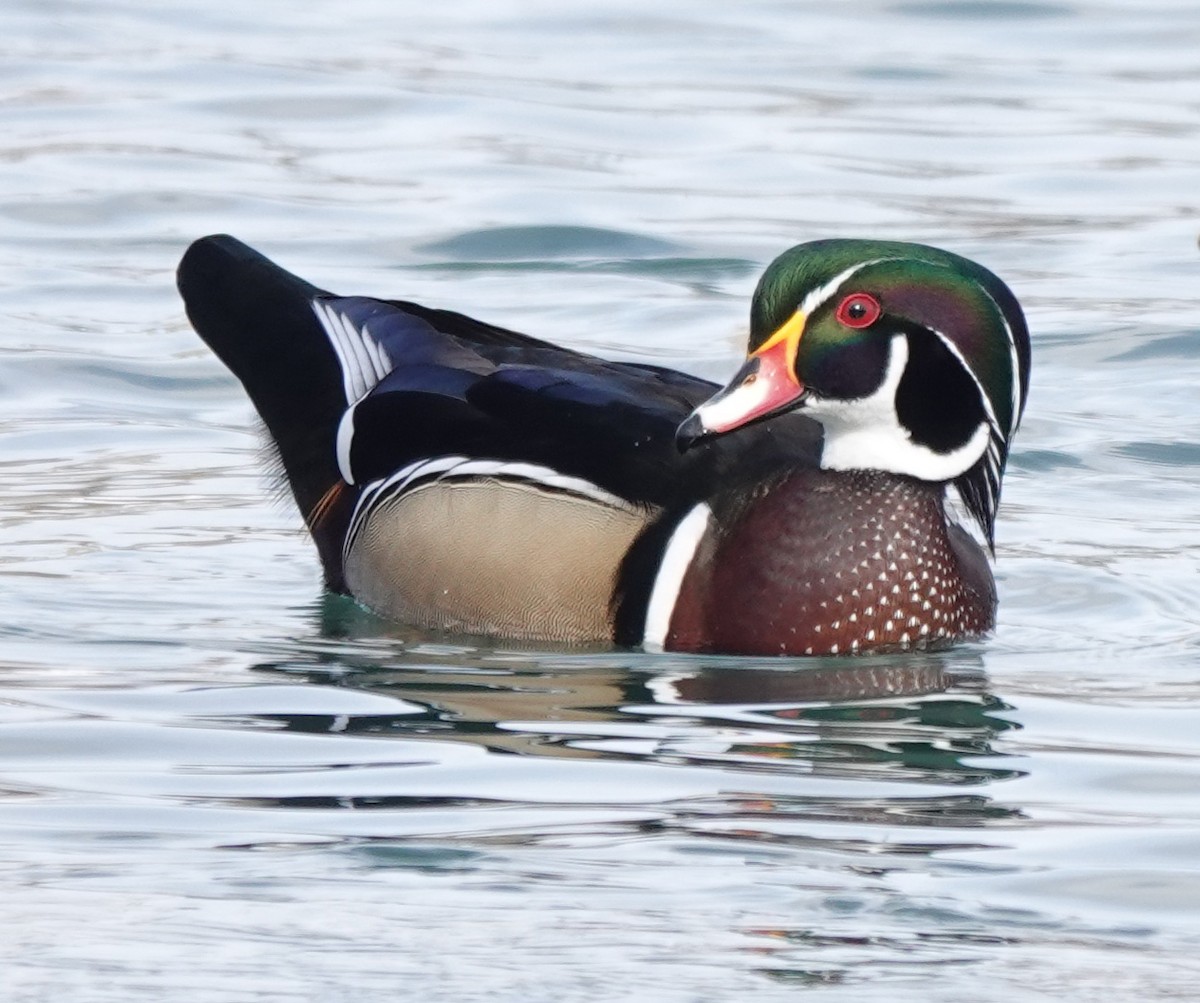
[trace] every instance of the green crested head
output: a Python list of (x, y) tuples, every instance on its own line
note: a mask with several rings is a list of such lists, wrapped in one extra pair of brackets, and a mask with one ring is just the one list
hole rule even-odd
[(919, 261), (950, 267), (961, 264), (973, 268), (980, 268), (968, 260), (934, 247), (894, 241), (847, 239), (824, 239), (800, 244), (784, 252), (772, 261), (761, 277), (752, 298), (750, 344), (752, 350), (764, 341), (793, 314), (807, 295), (825, 286), (843, 273), (872, 261), (892, 260)]
[(825, 427), (822, 466), (833, 469), (880, 469), (928, 480), (954, 482), (990, 540), (1009, 443), (1019, 423), (1028, 388), (1030, 353), (1029, 333), (1017, 301), (1005, 284), (987, 269), (954, 253), (924, 245), (890, 241), (835, 239), (805, 243), (783, 253), (765, 270), (752, 301), (748, 360), (736, 387), (746, 410), (739, 420), (733, 385), (700, 410), (721, 426), (708, 429), (719, 432), (787, 410), (802, 409)]

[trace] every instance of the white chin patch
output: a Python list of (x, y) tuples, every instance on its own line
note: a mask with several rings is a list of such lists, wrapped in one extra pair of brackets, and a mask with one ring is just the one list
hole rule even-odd
[(847, 401), (811, 397), (805, 412), (821, 423), (824, 429), (824, 445), (821, 462), (822, 468), (841, 470), (872, 469), (905, 475), (928, 481), (948, 481), (970, 469), (984, 453), (989, 443), (989, 427), (982, 421), (966, 444), (948, 453), (938, 453), (913, 441), (908, 431), (900, 424), (895, 405), (896, 392), (908, 360), (908, 344), (905, 336), (897, 335), (892, 338), (887, 371), (879, 389), (869, 397)]

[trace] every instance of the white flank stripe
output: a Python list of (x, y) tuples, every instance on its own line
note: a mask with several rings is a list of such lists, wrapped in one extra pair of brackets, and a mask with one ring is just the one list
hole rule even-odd
[[(628, 511), (637, 509), (632, 503), (584, 479), (561, 474), (551, 468), (525, 463), (485, 459), (473, 459), (460, 455), (447, 455), (415, 461), (385, 478), (374, 481), (364, 488), (351, 519), (344, 545), (347, 554), (362, 523), (383, 495), (393, 499), (402, 495), (412, 481), (430, 479), (438, 481), (454, 478), (504, 478), (519, 480), (589, 498), (602, 504)], [(339, 428), (339, 467), (342, 462), (341, 431), (352, 419), (353, 411), (351, 407)], [(342, 471), (345, 478), (349, 471), (347, 441), (347, 468)]]
[(496, 477), (526, 480), (554, 489), (584, 496), (610, 506), (626, 509), (632, 508), (629, 502), (584, 479), (562, 474), (550, 468), (534, 464), (509, 461), (481, 460), (465, 461), (448, 470), (443, 477)]
[(496, 477), (525, 480), (551, 488), (581, 495), (611, 506), (626, 509), (633, 507), (629, 502), (584, 479), (561, 474), (551, 468), (520, 462), (468, 458), (460, 455), (449, 455), (416, 461), (377, 483), (382, 489), (397, 486), (401, 493), (410, 481), (437, 473), (437, 480), (448, 478), (477, 478)]
[(447, 455), (414, 462), (389, 477), (385, 483), (388, 485), (399, 484), (398, 490), (402, 492), (412, 480), (434, 474), (442, 475), (469, 461), (466, 457), (459, 455)]
[(663, 651), (671, 620), (686, 573), (694, 558), (699, 545), (711, 523), (712, 511), (708, 505), (702, 502), (693, 507), (678, 523), (664, 550), (647, 608), (642, 644), (647, 651)]
[(344, 543), (343, 554), (348, 555), (364, 521), (370, 514), (380, 496), (397, 485), (396, 492), (402, 492), (404, 487), (414, 478), (426, 473), (438, 473), (467, 459), (462, 456), (444, 456), (431, 459), (419, 460), (386, 477), (372, 482), (364, 487), (351, 518)]

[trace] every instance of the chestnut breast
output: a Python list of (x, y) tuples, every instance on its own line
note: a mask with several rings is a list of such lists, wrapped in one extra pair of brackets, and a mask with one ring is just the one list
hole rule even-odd
[(750, 654), (816, 655), (923, 648), (986, 632), (994, 624), (995, 588), (983, 551), (964, 531), (947, 523), (943, 486), (876, 471), (797, 470), (778, 482), (762, 485), (724, 512), (715, 505), (715, 517), (685, 574), (671, 615), (667, 648), (684, 651), (735, 650)]

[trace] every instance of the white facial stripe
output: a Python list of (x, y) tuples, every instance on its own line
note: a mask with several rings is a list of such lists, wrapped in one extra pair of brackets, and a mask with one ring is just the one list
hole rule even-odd
[[(1016, 432), (1023, 400), (1015, 335), (1000, 306), (986, 289), (982, 289), (996, 308), (1007, 336), (1011, 370), (1011, 416), (1008, 429), (1002, 431), (990, 399), (972, 368), (968, 365), (956, 345), (941, 332), (933, 331), (969, 374), (978, 391), (986, 416), (965, 445), (949, 454), (940, 454), (913, 442), (908, 432), (901, 426), (895, 408), (895, 393), (908, 358), (907, 342), (900, 346), (894, 337), (886, 376), (880, 389), (869, 398), (849, 401), (810, 400), (806, 411), (824, 425), (825, 437), (821, 463), (827, 469), (877, 468), (930, 480), (950, 480), (967, 471), (983, 457), (987, 476), (982, 479), (989, 510), (994, 511), (998, 500), (1003, 444)], [(798, 310), (808, 315), (834, 295), (840, 287), (860, 269), (881, 262), (902, 259), (884, 256), (852, 267), (806, 295)]]
[(314, 299), (311, 305), (337, 356), (342, 373), (346, 404), (355, 403), (391, 371), (392, 363), (386, 351), (369, 333), (365, 326), (359, 330), (347, 318), (323, 301)]
[(647, 608), (642, 645), (648, 651), (662, 651), (665, 645), (676, 603), (687, 571), (704, 536), (711, 524), (712, 511), (706, 503), (700, 503), (687, 512), (677, 525), (664, 549)]
[[(1002, 309), (987, 289), (980, 285), (981, 290), (993, 304), (1005, 330), (1009, 348), (1012, 377), (1012, 416), (1006, 437), (1011, 438), (1017, 428), (1022, 402), (1019, 373), (1019, 361), (1014, 333)], [(863, 262), (840, 273), (828, 282), (808, 293), (797, 310), (807, 316), (830, 298), (844, 282), (861, 269), (878, 263), (903, 259), (895, 257), (884, 257)], [(935, 332), (956, 356), (980, 388), (981, 396), (994, 428), (999, 429), (989, 398), (956, 347), (940, 332)]]
[(838, 274), (822, 285), (810, 291), (804, 298), (798, 308), (798, 312), (808, 316), (815, 310), (832, 297), (843, 283), (863, 268), (888, 260), (901, 260), (893, 258), (878, 258), (856, 264)]
[[(983, 480), (988, 497), (987, 508), (994, 513), (998, 503), (998, 495), (1001, 476), (1001, 454), (1006, 438), (998, 423), (991, 401), (980, 382), (957, 348), (941, 331), (932, 331), (956, 358), (975, 384), (984, 408), (990, 433), (987, 439), (984, 454), (987, 466), (987, 475)], [(1009, 435), (1015, 431), (1017, 411), (1019, 404), (1019, 382), (1016, 367), (1015, 345), (1011, 331), (1005, 323), (1009, 338), (1010, 351), (1012, 358), (1012, 384), (1014, 388), (1013, 412)], [(968, 447), (976, 441), (974, 435)]]
[[(1002, 309), (985, 287), (979, 287), (993, 304), (1005, 330), (1009, 347), (1012, 378), (1012, 415), (1007, 435), (1009, 439), (1016, 432), (1022, 402), (1019, 375), (1019, 362), (1014, 334)], [(863, 262), (840, 273), (828, 282), (807, 293), (798, 310), (807, 316), (830, 298), (846, 280), (863, 268), (883, 262), (904, 259), (893, 257), (884, 257)], [(999, 426), (988, 396), (954, 344), (943, 333), (934, 331), (953, 353), (978, 386), (992, 425), (999, 431)]]
[(992, 302), (1003, 324), (1008, 342), (1011, 371), (1011, 399), (1012, 411), (1008, 433), (1010, 439), (1017, 430), (1023, 400), (1021, 391), (1019, 361), (1014, 333), (1003, 311), (995, 299), (987, 290), (983, 288), (984, 292)]
[[(966, 361), (956, 345), (942, 332), (935, 329), (928, 329), (933, 332), (956, 359), (964, 370), (970, 377), (977, 389), (990, 426), (999, 435), (1003, 436), (989, 396), (970, 365)], [(1014, 369), (1014, 381), (1016, 374)]]
[(937, 453), (913, 441), (909, 432), (900, 425), (895, 406), (896, 392), (909, 358), (907, 337), (895, 334), (891, 339), (888, 366), (880, 388), (869, 397), (852, 400), (810, 399), (806, 412), (821, 423), (825, 432), (821, 463), (822, 468), (842, 470), (874, 469), (907, 475), (930, 481), (948, 481), (965, 472), (985, 453), (992, 438), (989, 424), (982, 421), (966, 444), (949, 453)]

